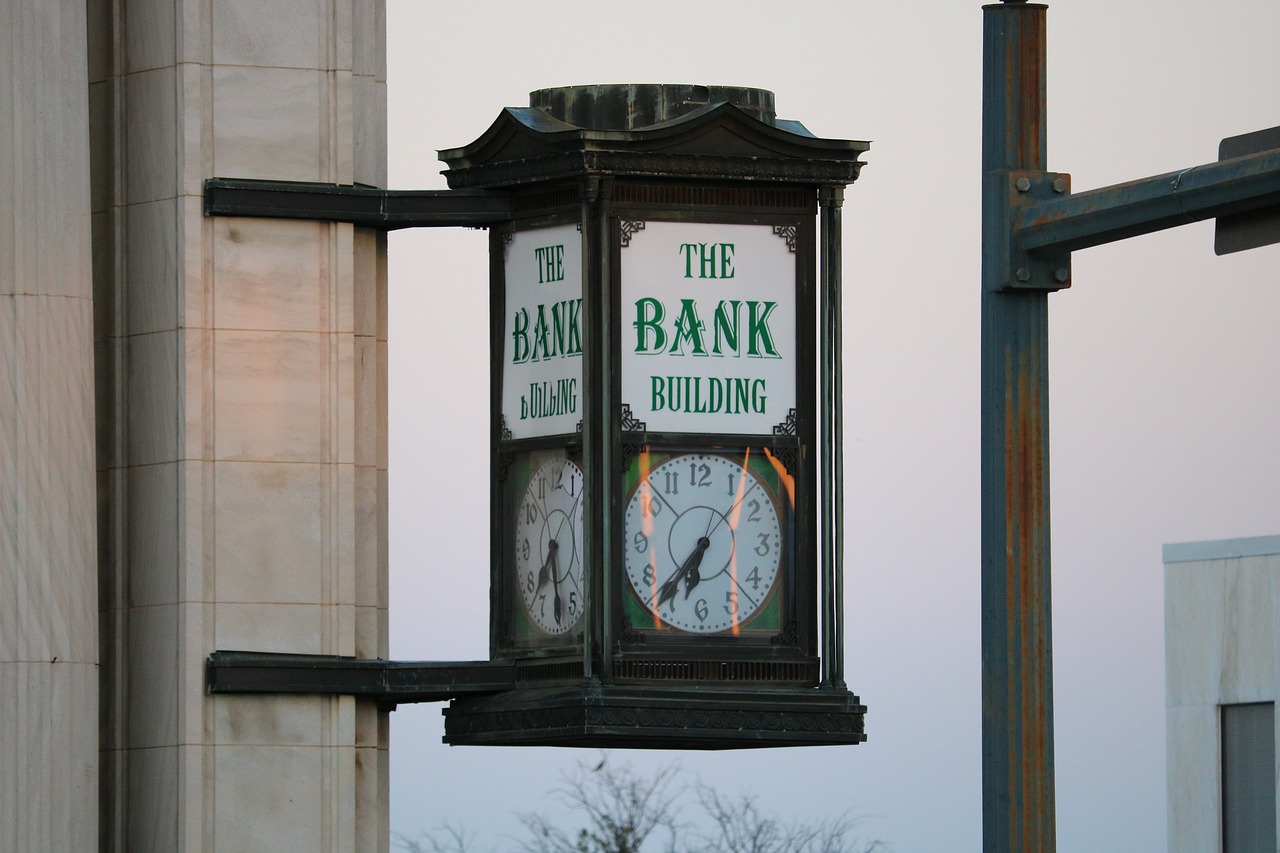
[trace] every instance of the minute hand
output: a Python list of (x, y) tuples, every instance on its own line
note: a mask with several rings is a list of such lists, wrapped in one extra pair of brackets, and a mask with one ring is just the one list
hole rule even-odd
[(679, 568), (659, 589), (658, 606), (675, 597), (679, 587), (679, 583), (682, 578), (686, 579), (686, 599), (692, 590), (700, 581), (699, 568), (705, 552), (710, 544), (710, 539), (704, 536), (699, 539), (694, 550)]

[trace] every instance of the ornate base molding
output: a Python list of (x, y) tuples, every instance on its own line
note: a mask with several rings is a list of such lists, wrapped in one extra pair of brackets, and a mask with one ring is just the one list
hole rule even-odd
[(865, 741), (864, 724), (865, 706), (848, 690), (828, 688), (783, 688), (722, 690), (634, 688), (585, 684), (576, 687), (510, 691), (498, 694), (455, 699), (445, 710), (445, 742), (451, 745), (532, 745), (606, 748), (721, 749), (857, 744)]

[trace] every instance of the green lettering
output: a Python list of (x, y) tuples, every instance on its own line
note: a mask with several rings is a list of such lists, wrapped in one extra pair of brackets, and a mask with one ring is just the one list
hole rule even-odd
[(681, 312), (674, 324), (674, 335), (669, 352), (673, 354), (681, 354), (682, 343), (687, 340), (691, 346), (692, 354), (702, 356), (706, 355), (702, 337), (704, 324), (698, 317), (696, 303), (693, 299), (682, 299), (681, 304)]
[(775, 346), (768, 324), (769, 314), (778, 306), (776, 302), (766, 301), (762, 303), (753, 300), (748, 302), (748, 355), (754, 357), (765, 357), (780, 358)]
[(713, 354), (722, 355), (723, 351), (722, 343), (736, 355), (739, 350), (739, 330), (741, 301), (735, 300), (721, 300), (717, 306), (713, 320), (714, 337)]
[[(660, 325), (665, 315), (665, 311), (661, 302), (653, 298), (646, 297), (636, 301), (636, 319), (633, 325), (636, 331), (636, 340), (635, 353), (644, 353), (652, 351), (661, 351), (666, 345), (666, 336)], [(652, 333), (652, 346), (650, 346), (650, 333)]]
[(528, 360), (529, 356), (528, 325), (528, 313), (527, 309), (522, 308), (514, 314), (513, 323), (513, 364), (521, 364)]

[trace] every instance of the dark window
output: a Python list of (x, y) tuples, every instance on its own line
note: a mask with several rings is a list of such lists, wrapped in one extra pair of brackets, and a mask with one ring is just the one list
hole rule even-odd
[(1275, 725), (1274, 703), (1260, 703), (1225, 705), (1221, 708), (1223, 853), (1277, 853), (1276, 798)]

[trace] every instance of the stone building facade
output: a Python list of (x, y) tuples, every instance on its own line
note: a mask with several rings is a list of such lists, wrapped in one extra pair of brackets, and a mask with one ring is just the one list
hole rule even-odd
[(7, 66), (0, 94), (0, 616), (0, 851), (382, 851), (388, 848), (386, 711), (351, 697), (209, 696), (205, 689), (204, 660), (215, 648), (386, 657), (386, 347), (385, 236), (345, 224), (205, 217), (202, 182), (216, 176), (385, 186), (385, 23), (381, 0), (3, 0), (0, 4), (0, 53)]

